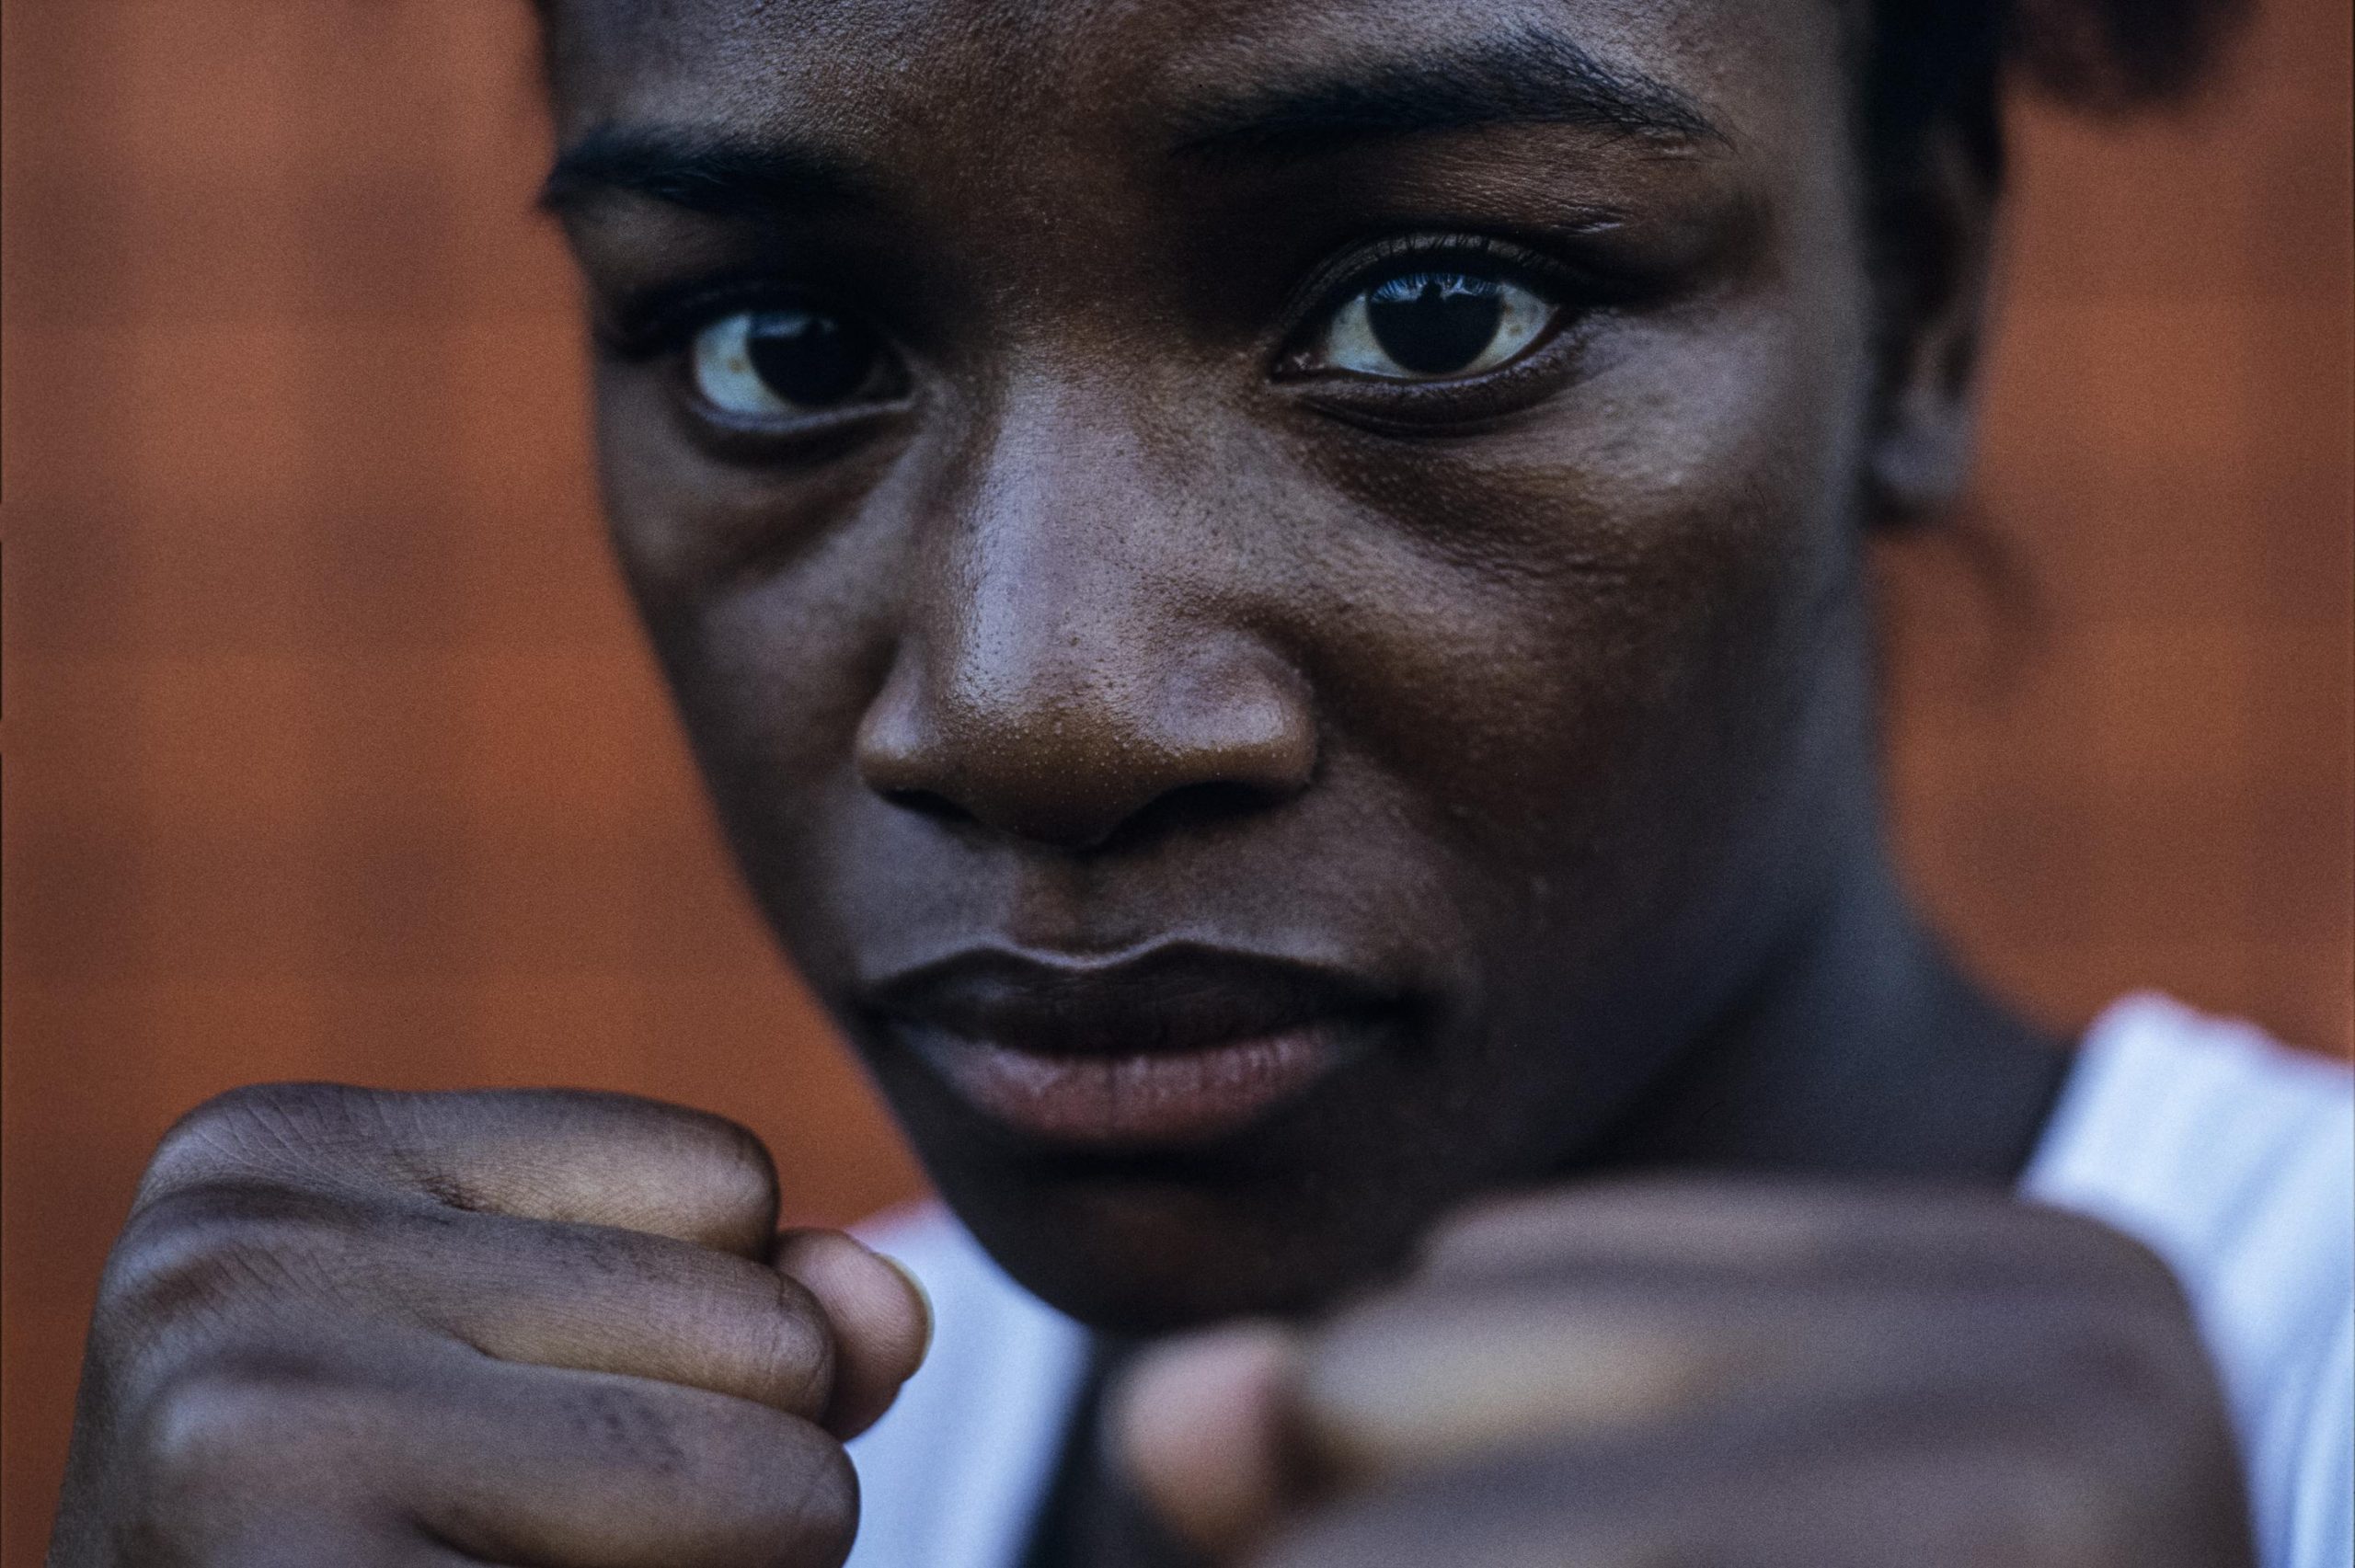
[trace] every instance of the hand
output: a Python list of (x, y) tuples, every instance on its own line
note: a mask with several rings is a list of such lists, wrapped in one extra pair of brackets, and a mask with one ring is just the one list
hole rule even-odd
[(552, 1568), (834, 1568), (855, 1531), (857, 1491), (840, 1441), (879, 1415), (922, 1356), (927, 1324), (923, 1299), (896, 1269), (837, 1232), (775, 1235), (775, 1174), (752, 1136), (714, 1116), (622, 1096), (555, 1092), (409, 1094), (293, 1084), (239, 1091), (201, 1107), (170, 1133), (152, 1164), (100, 1285), (52, 1568), (526, 1563)]
[(1410, 1279), (1305, 1333), (1266, 1325), (1223, 1330), (1151, 1351), (1116, 1393), (1112, 1432), (1134, 1486), (1172, 1528), (1217, 1561), (1281, 1568), (2245, 1568), (2252, 1560), (2237, 1463), (2214, 1379), (2172, 1275), (2139, 1245), (2091, 1221), (1991, 1196), (1869, 1194), (1832, 1188), (1691, 1185), (1567, 1190), (1484, 1209), (1443, 1228)]

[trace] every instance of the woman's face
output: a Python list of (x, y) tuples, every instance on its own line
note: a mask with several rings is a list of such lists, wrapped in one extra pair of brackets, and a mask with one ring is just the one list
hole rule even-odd
[(600, 332), (598, 430), (614, 535), (749, 883), (803, 972), (866, 1059), (947, 1196), (1012, 1273), (1054, 1303), (1101, 1322), (1151, 1323), (1309, 1300), (1380, 1263), (1469, 1192), (1577, 1162), (1804, 924), (1869, 827), (1856, 509), (1876, 377), (1836, 8), (1819, 0), (562, 0), (554, 23), (560, 165), (550, 192), (584, 266)]

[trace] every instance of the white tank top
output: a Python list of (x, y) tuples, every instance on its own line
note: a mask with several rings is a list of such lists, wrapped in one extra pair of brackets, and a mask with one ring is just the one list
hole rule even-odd
[[(2261, 1568), (2355, 1568), (2355, 1073), (2279, 1047), (2254, 1028), (2201, 1016), (2158, 996), (2138, 996), (2116, 1004), (2093, 1026), (2021, 1183), (2022, 1196), (2100, 1219), (2151, 1245), (2180, 1276), (2219, 1368), (2244, 1448)], [(932, 1296), (938, 1328), (929, 1359), (878, 1427), (850, 1446), (862, 1484), (862, 1525), (847, 1568), (1018, 1568), (1060, 1455), (1086, 1362), (1086, 1331), (1015, 1286), (944, 1209), (928, 1206), (881, 1218), (860, 1233), (912, 1267)]]

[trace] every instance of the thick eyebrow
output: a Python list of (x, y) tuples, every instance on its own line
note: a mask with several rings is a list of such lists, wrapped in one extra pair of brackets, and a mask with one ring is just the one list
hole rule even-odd
[(1554, 124), (1589, 129), (1612, 136), (1682, 147), (1705, 142), (1730, 145), (1730, 140), (1687, 94), (1638, 72), (1608, 65), (1569, 39), (1540, 29), (1529, 28), (1456, 48), (1359, 63), (1273, 83), (1200, 106), (1180, 116), (1177, 152), (1222, 159), (1276, 160), (1361, 139), (1473, 129), (1503, 124)]
[(803, 207), (837, 207), (857, 202), (867, 195), (867, 187), (842, 160), (820, 149), (794, 142), (667, 128), (607, 125), (592, 130), (558, 155), (538, 195), (541, 207), (559, 215), (607, 196), (629, 193), (705, 214), (739, 217)]

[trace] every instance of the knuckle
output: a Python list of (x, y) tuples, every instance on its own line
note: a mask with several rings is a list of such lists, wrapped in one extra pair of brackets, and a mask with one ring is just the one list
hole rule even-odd
[(2169, 1276), (2169, 1295), (2119, 1298), (2112, 1292), (2089, 1292), (2075, 1302), (2047, 1359), (2073, 1391), (2075, 1406), (2089, 1418), (2136, 1428), (2191, 1429), (2201, 1416), (2221, 1415), (2222, 1397), (2211, 1360)]
[(2226, 1515), (2238, 1518), (2237, 1463), (2220, 1421), (2208, 1448), (2199, 1435), (2147, 1410), (2123, 1409), (2100, 1399), (2071, 1396), (2066, 1407), (2003, 1450), (1983, 1456), (1973, 1471), (1968, 1494), (1976, 1500), (1971, 1516), (1991, 1539), (1990, 1561), (2063, 1568), (2125, 1568), (2165, 1555), (2171, 1544), (2201, 1537), (2211, 1505), (2223, 1502)]
[(194, 1505), (270, 1492), (272, 1481), (283, 1474), (289, 1453), (304, 1453), (312, 1462), (304, 1468), (316, 1473), (334, 1468), (316, 1464), (322, 1447), (340, 1435), (324, 1419), (317, 1394), (293, 1379), (243, 1368), (213, 1367), (178, 1378), (151, 1401), (139, 1428), (137, 1447), (149, 1496), (158, 1513), (185, 1514)]
[(774, 1227), (778, 1184), (767, 1151), (752, 1133), (715, 1115), (636, 1096), (597, 1092), (541, 1090), (454, 1096), (434, 1114), (463, 1113), (470, 1124), (458, 1141), (465, 1149), (465, 1172), (454, 1172), (445, 1150), (424, 1162), (440, 1166), (443, 1178), (463, 1173), (477, 1188), (470, 1196), (442, 1187), (432, 1195), (458, 1207), (493, 1209), (530, 1218), (598, 1223), (661, 1233), (749, 1256), (766, 1244)]
[(2086, 1407), (2114, 1417), (2121, 1411), (2173, 1402), (2180, 1378), (2161, 1335), (2153, 1325), (2121, 1314), (2082, 1324), (2067, 1358), (2076, 1370)]
[(155, 1326), (247, 1296), (285, 1294), (316, 1283), (327, 1269), (319, 1257), (334, 1250), (345, 1229), (330, 1206), (310, 1194), (261, 1183), (216, 1182), (178, 1188), (143, 1206), (127, 1224), (110, 1258), (101, 1288), (101, 1317), (109, 1322)]
[(2009, 1561), (2026, 1564), (2064, 1564), (2078, 1568), (2126, 1568), (2132, 1557), (2121, 1555), (2132, 1514), (2129, 1494), (2110, 1474), (2075, 1458), (2053, 1454), (2039, 1464), (2012, 1467), (2004, 1482), (1987, 1489), (2003, 1505), (1982, 1515), (1982, 1527), (1999, 1538), (1995, 1543)]
[(217, 1373), (181, 1379), (154, 1400), (138, 1443), (157, 1497), (168, 1500), (181, 1494), (203, 1494), (243, 1469), (257, 1463), (270, 1447), (265, 1436), (275, 1427), (280, 1411), (269, 1392), (245, 1379)]
[(773, 1213), (778, 1197), (778, 1179), (770, 1152), (754, 1134), (731, 1120), (708, 1113), (681, 1107), (677, 1113), (690, 1129), (703, 1183), (720, 1207), (747, 1213)]
[(2132, 1383), (2102, 1391), (2082, 1402), (2089, 1421), (2099, 1422), (2098, 1464), (2086, 1479), (2088, 1488), (2106, 1488), (2118, 1498), (2180, 1498), (2197, 1491), (2205, 1477), (2239, 1474), (2228, 1417), (2210, 1379), (2193, 1379), (2159, 1353), (2136, 1351)]
[(727, 1117), (695, 1107), (625, 1094), (574, 1091), (541, 1092), (559, 1096), (584, 1122), (632, 1130), (640, 1142), (660, 1146), (672, 1159), (692, 1171), (699, 1185), (718, 1202), (758, 1209), (773, 1206), (778, 1190), (775, 1166), (767, 1149), (752, 1132)]
[(370, 1097), (367, 1091), (317, 1082), (277, 1082), (240, 1086), (212, 1097), (183, 1116), (162, 1138), (142, 1185), (141, 1201), (178, 1187), (211, 1181), (284, 1175), (316, 1169), (322, 1149), (349, 1140), (354, 1127), (356, 1104)]

